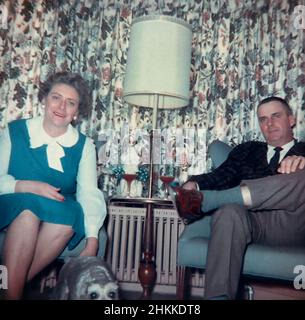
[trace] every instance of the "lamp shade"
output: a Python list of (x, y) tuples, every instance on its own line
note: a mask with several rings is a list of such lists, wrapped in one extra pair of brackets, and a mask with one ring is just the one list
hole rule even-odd
[(148, 107), (154, 107), (153, 99), (158, 94), (158, 108), (180, 108), (188, 105), (189, 99), (190, 66), (191, 62), (191, 53), (192, 33), (191, 26), (183, 20), (167, 16), (152, 15), (135, 19), (132, 23), (127, 58), (126, 72), (124, 82), (123, 96), (126, 102), (134, 105)]

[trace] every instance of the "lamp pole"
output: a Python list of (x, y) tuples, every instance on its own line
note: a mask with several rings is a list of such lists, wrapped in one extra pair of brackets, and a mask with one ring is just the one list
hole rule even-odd
[[(141, 260), (138, 273), (139, 279), (143, 289), (142, 298), (145, 299), (149, 299), (156, 279), (156, 268), (154, 260), (153, 244), (154, 234), (154, 224), (153, 203), (147, 203), (147, 209), (145, 222), (144, 229), (144, 238), (142, 250), (142, 254), (143, 256)], [(153, 101), (153, 109), (152, 128), (150, 132), (150, 149), (149, 184), (148, 197), (151, 198), (153, 197), (154, 171), (154, 132), (157, 127), (157, 119), (159, 98), (158, 94), (154, 94)]]
[(172, 109), (181, 108), (187, 105), (189, 101), (189, 81), (191, 58), (191, 51), (192, 33), (191, 26), (183, 20), (168, 16), (157, 16), (154, 15), (137, 18), (132, 23), (128, 53), (123, 96), (126, 102), (134, 105), (151, 108), (153, 109), (152, 125), (152, 129), (150, 133), (150, 164), (149, 193), (147, 201), (147, 209), (144, 230), (141, 261), (138, 274), (143, 290), (142, 299), (149, 299), (156, 277), (156, 268), (154, 260), (154, 220), (153, 207), (155, 202), (153, 201), (154, 169), (154, 132), (157, 128), (157, 117), (159, 108), (166, 109)]

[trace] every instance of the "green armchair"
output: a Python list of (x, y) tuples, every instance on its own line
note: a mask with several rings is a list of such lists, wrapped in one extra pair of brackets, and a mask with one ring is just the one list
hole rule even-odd
[[(294, 272), (295, 265), (305, 265), (305, 243), (303, 247), (268, 246), (266, 245), (250, 244), (247, 248), (244, 259), (242, 275), (247, 277), (265, 279), (284, 282), (290, 282), (290, 287), (293, 288), (293, 281), (296, 276)], [(187, 277), (189, 268), (194, 268), (205, 269), (208, 244), (210, 233), (210, 216), (207, 216), (187, 226), (186, 226), (178, 241), (177, 264), (178, 268), (177, 291), (177, 299), (185, 299)], [(213, 163), (214, 167), (219, 166), (226, 158), (231, 149), (227, 144), (217, 140), (211, 144), (208, 151)], [(255, 293), (252, 288), (250, 298), (254, 298)]]

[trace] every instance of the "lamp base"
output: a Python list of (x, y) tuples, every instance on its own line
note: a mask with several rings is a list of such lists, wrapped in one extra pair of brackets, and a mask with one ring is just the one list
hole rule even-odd
[(142, 295), (142, 299), (150, 299), (153, 288), (155, 284), (156, 278), (156, 267), (153, 259), (154, 255), (153, 248), (153, 235), (154, 231), (153, 225), (154, 221), (153, 212), (153, 204), (148, 202), (146, 212), (146, 216), (144, 230), (144, 241), (142, 251), (142, 258), (138, 272), (138, 276), (143, 290)]
[(156, 280), (156, 276), (157, 276), (155, 263), (152, 261), (152, 257), (151, 253), (147, 252), (147, 256), (142, 260), (141, 260), (138, 274), (141, 285), (143, 289), (142, 295), (141, 298), (143, 300), (148, 300), (151, 298), (151, 294)]

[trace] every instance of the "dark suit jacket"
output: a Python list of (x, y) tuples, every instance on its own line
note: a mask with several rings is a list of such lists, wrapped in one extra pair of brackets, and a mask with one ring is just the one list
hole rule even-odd
[[(230, 153), (226, 161), (216, 169), (210, 173), (199, 175), (195, 175), (190, 178), (189, 181), (194, 181), (198, 183), (200, 190), (221, 190), (230, 188), (239, 185), (242, 180), (262, 178), (273, 174), (271, 170), (269, 169), (267, 159), (267, 146), (266, 142), (250, 141), (249, 142), (243, 143), (235, 147)], [(296, 142), (294, 146), (286, 153), (285, 157), (293, 155), (298, 155), (305, 156), (305, 142)]]

